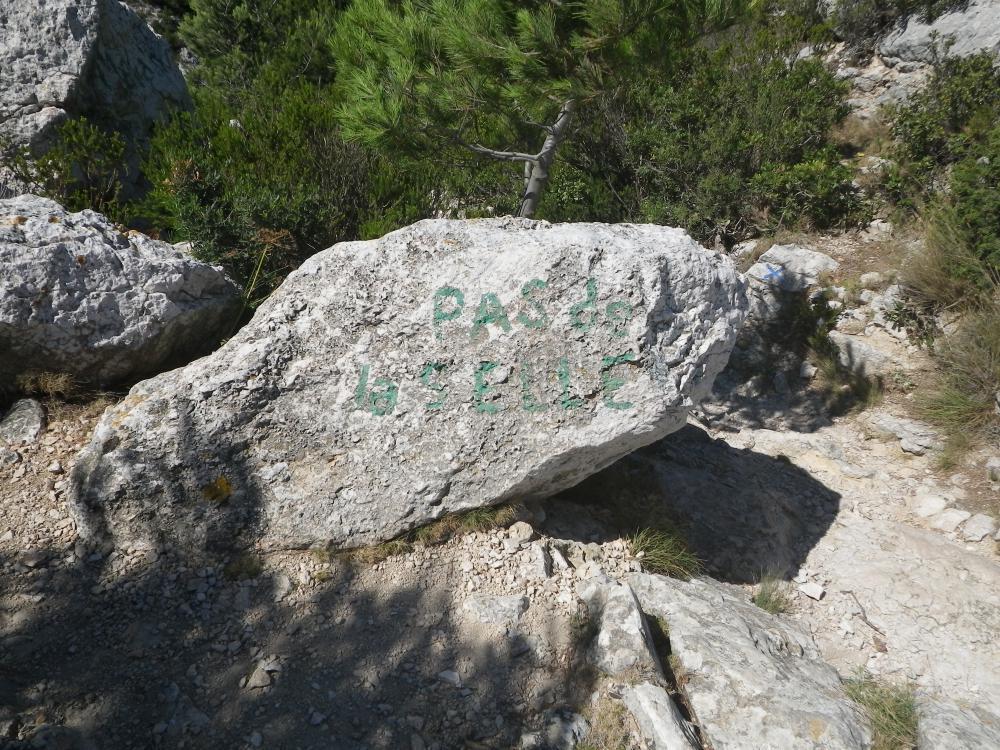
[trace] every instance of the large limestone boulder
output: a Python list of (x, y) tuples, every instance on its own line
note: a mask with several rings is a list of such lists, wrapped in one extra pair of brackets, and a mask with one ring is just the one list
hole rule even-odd
[(194, 260), (169, 245), (134, 232), (124, 234), (102, 216), (89, 210), (71, 214), (52, 200), (26, 195), (0, 202), (0, 389), (13, 387), (18, 377), (43, 372), (69, 373), (82, 384), (102, 386), (136, 379), (184, 363), (208, 350), (230, 331), (240, 311), (240, 289), (220, 269)]
[(919, 15), (911, 16), (903, 26), (890, 33), (879, 45), (879, 52), (882, 57), (892, 61), (932, 63), (935, 59), (935, 45), (950, 44), (947, 50), (948, 55), (964, 57), (986, 51), (1000, 57), (1000, 0), (973, 0), (966, 4), (958, 6), (930, 22), (923, 21)]
[(824, 662), (812, 638), (796, 624), (770, 615), (749, 602), (739, 589), (706, 578), (687, 582), (646, 574), (634, 574), (628, 579), (645, 613), (665, 619), (667, 623), (674, 668), (705, 740), (716, 750), (806, 750), (863, 750), (871, 747), (871, 733), (859, 710), (844, 694), (836, 669)]
[(188, 90), (168, 44), (150, 29), (146, 22), (118, 0), (0, 0), (0, 142), (43, 150), (51, 138), (53, 128), (68, 117), (84, 115), (102, 125), (124, 133), (129, 143), (141, 143), (148, 138), (152, 124), (172, 109), (190, 106)]
[(191, 549), (255, 541), (269, 550), (327, 543), (350, 546), (381, 541), (449, 512), (552, 494), (679, 428), (725, 364), (747, 306), (742, 283), (729, 261), (700, 247), (680, 230), (654, 226), (549, 223), (515, 219), (424, 221), (375, 241), (342, 243), (314, 256), (286, 280), (245, 327), (214, 355), (135, 386), (126, 400), (106, 413), (73, 472), (73, 508), (82, 534), (133, 544), (165, 542)]

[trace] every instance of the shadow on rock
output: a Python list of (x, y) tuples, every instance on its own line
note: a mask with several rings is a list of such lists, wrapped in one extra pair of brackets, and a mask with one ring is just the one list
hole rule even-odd
[(700, 428), (689, 425), (661, 441), (636, 452), (550, 501), (546, 532), (558, 537), (597, 542), (669, 519), (681, 527), (692, 549), (705, 563), (712, 576), (735, 583), (756, 582), (764, 572), (793, 577), (814, 545), (824, 536), (838, 512), (840, 496), (788, 461), (733, 447), (710, 436)]

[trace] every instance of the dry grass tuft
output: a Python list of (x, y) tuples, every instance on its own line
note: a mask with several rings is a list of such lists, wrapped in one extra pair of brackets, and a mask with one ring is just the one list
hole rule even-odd
[(628, 543), (632, 555), (639, 559), (643, 568), (649, 572), (687, 580), (701, 572), (702, 564), (696, 555), (690, 550), (686, 541), (678, 529), (671, 524), (661, 523), (654, 527), (641, 528), (629, 538)]
[(632, 739), (632, 728), (633, 720), (622, 702), (603, 694), (595, 703), (591, 704), (585, 715), (591, 728), (584, 741), (577, 746), (578, 750), (630, 750), (633, 746)]
[(871, 723), (873, 734), (872, 750), (912, 750), (916, 747), (917, 727), (917, 715), (913, 687), (907, 684), (896, 684), (883, 681), (860, 671), (856, 677), (847, 681), (845, 685), (845, 690), (849, 698), (859, 705)]
[(754, 604), (763, 610), (773, 614), (781, 614), (789, 612), (792, 607), (792, 598), (789, 583), (773, 573), (765, 573), (761, 576), (752, 600)]

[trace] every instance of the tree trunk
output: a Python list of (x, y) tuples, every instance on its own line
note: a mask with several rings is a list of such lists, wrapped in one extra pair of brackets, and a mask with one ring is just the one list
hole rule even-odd
[(571, 100), (564, 103), (554, 124), (547, 128), (547, 134), (541, 149), (532, 161), (526, 162), (526, 175), (524, 192), (518, 213), (519, 217), (531, 218), (536, 210), (542, 194), (549, 179), (551, 167), (554, 161), (557, 149), (566, 138), (572, 121), (575, 109), (575, 102)]

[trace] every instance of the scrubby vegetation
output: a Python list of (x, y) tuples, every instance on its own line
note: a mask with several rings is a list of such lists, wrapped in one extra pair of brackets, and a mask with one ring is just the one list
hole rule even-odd
[(772, 614), (780, 614), (789, 612), (792, 607), (792, 598), (788, 582), (773, 573), (766, 573), (761, 576), (752, 600), (755, 605)]
[(691, 552), (683, 535), (671, 524), (661, 523), (656, 526), (643, 528), (635, 532), (628, 540), (630, 552), (639, 560), (644, 570), (653, 573), (684, 579), (688, 579), (696, 575), (701, 571), (702, 565), (697, 556)]
[(917, 715), (913, 689), (910, 685), (892, 683), (878, 679), (867, 673), (859, 673), (857, 676), (847, 681), (845, 687), (847, 695), (860, 706), (870, 722), (873, 734), (872, 750), (910, 750), (916, 747), (917, 731)]
[[(391, 7), (377, 0), (339, 5), (320, 1), (191, 0), (176, 33), (200, 62), (190, 76), (195, 110), (178, 114), (155, 135), (143, 171), (151, 192), (126, 208), (111, 205), (116, 195), (103, 196), (103, 205), (113, 215), (172, 241), (191, 240), (199, 257), (226, 265), (246, 286), (253, 306), (307, 256), (339, 240), (373, 237), (430, 215), (475, 216), (523, 212), (554, 220), (651, 221), (684, 225), (701, 240), (731, 243), (777, 227), (849, 227), (864, 219), (866, 209), (833, 147), (829, 131), (845, 117), (844, 86), (816, 59), (796, 55), (803, 43), (829, 40), (829, 31), (797, 3), (686, 2), (670, 6), (670, 13), (612, 0), (530, 9), (489, 2), (431, 3)], [(464, 21), (438, 25), (433, 19), (445, 12)], [(66, 195), (65, 185), (44, 186), (55, 197)], [(76, 156), (62, 156), (62, 165), (72, 171)], [(543, 145), (562, 121), (556, 144)]]

